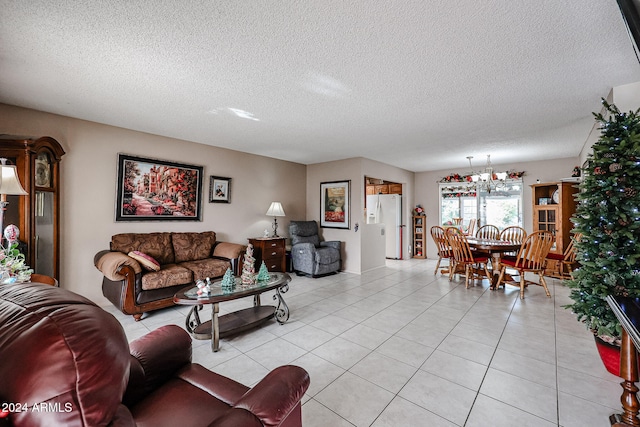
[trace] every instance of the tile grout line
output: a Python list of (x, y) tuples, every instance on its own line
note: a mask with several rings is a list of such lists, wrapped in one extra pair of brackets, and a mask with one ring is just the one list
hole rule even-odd
[[(487, 365), (487, 369), (486, 369), (478, 388), (470, 409), (464, 422), (463, 426), (467, 424), (468, 421), (474, 406), (475, 406), (477, 399), (480, 394), (480, 391), (485, 380), (489, 370), (494, 357), (496, 353), (505, 331), (507, 327), (515, 306), (518, 300), (517, 297), (514, 297), (510, 311), (503, 328), (499, 338), (494, 349), (491, 357)], [(483, 294), (484, 295), (487, 291), (494, 292), (499, 290), (499, 287), (492, 291), (490, 286)]]

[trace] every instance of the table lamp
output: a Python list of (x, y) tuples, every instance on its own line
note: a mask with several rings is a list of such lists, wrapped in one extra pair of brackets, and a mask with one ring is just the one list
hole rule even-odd
[[(7, 160), (6, 158), (0, 158), (0, 166), (1, 170), (0, 177), (0, 232), (3, 233), (4, 213), (8, 204), (6, 195), (26, 195), (28, 194), (21, 185), (17, 173), (17, 169), (15, 165), (10, 165), (6, 164)], [(0, 243), (2, 240), (2, 235), (0, 234)]]
[(285, 213), (281, 203), (276, 201), (277, 202), (272, 202), (266, 214), (268, 216), (274, 216), (273, 229), (273, 233), (272, 237), (279, 237), (277, 233), (277, 217), (284, 217)]

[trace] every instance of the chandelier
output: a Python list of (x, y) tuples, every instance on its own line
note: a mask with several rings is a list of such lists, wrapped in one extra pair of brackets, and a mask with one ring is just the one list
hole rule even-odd
[(507, 172), (494, 172), (489, 155), (487, 155), (487, 163), (483, 172), (474, 172), (471, 162), (472, 156), (467, 156), (471, 170), (471, 179), (476, 185), (478, 190), (483, 190), (489, 194), (493, 190), (505, 188), (505, 181), (507, 177)]

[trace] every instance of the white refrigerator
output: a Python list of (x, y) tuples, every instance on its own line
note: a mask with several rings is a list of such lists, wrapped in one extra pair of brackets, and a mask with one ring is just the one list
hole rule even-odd
[(386, 258), (398, 259), (402, 259), (402, 207), (402, 196), (397, 194), (381, 194), (377, 195), (370, 195), (366, 196), (367, 224), (383, 223), (386, 237), (386, 251), (385, 249)]

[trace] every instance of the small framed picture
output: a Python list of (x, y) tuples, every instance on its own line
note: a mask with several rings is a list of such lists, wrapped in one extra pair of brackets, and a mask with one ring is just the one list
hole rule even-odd
[(222, 177), (214, 176), (210, 176), (209, 203), (230, 203), (230, 190), (231, 178)]

